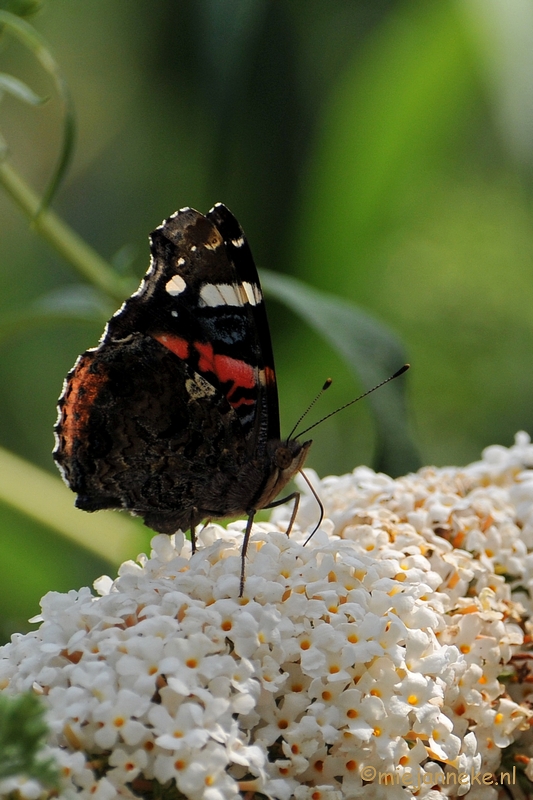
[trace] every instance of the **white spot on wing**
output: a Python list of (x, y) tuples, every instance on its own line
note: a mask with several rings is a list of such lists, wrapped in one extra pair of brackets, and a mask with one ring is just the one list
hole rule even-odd
[(242, 306), (243, 304), (240, 294), (237, 287), (230, 284), (204, 284), (200, 292), (200, 298), (201, 304), (211, 307), (215, 307), (223, 305), (236, 306)]
[(254, 306), (262, 302), (262, 295), (260, 287), (256, 284), (254, 284), (247, 282), (243, 282), (243, 287), (246, 294), (247, 299), (250, 304)]
[(177, 311), (173, 309), (171, 312), (171, 315), (174, 317), (178, 317), (178, 313)]
[(172, 296), (176, 296), (182, 293), (187, 287), (185, 280), (181, 276), (176, 274), (167, 282), (165, 288), (168, 294)]
[(244, 242), (244, 238), (243, 236), (239, 237), (239, 238), (231, 240), (233, 245), (237, 248), (239, 248), (243, 246)]
[(190, 249), (192, 253), (193, 252), (196, 252), (197, 248), (194, 244)]
[(267, 384), (266, 377), (266, 373), (264, 369), (262, 369), (258, 371), (258, 381), (261, 386), (266, 386)]
[(176, 264), (177, 266), (181, 266), (185, 264), (185, 259), (180, 257), (177, 261)]

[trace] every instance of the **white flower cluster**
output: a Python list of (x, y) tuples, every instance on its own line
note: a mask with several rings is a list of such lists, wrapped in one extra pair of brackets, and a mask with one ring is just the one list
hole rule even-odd
[[(317, 517), (316, 500), (303, 498), (298, 529), (285, 536), (287, 511), (277, 510), (274, 521), (256, 524), (248, 552), (244, 598), (239, 598), (240, 549), (244, 522), (207, 526), (199, 535), (200, 549), (193, 557), (184, 535), (154, 537), (151, 556), (121, 565), (118, 579), (99, 578), (96, 597), (88, 589), (44, 596), (39, 630), (16, 637), (0, 651), (0, 688), (12, 694), (32, 689), (44, 698), (50, 732), (48, 752), (55, 754), (63, 774), (63, 797), (108, 800), (138, 796), (222, 800), (258, 793), (279, 800), (315, 800), (436, 798), (470, 793), (469, 798), (497, 798), (497, 788), (480, 779), (499, 769), (502, 750), (523, 736), (531, 721), (526, 692), (511, 698), (500, 678), (530, 629), (533, 550), (533, 448), (527, 435), (519, 433), (513, 448), (488, 447), (481, 461), (464, 468), (429, 468), (396, 480), (362, 467), (343, 477), (315, 481), (327, 517), (307, 546), (302, 546)], [(0, 785), (0, 796), (37, 797), (35, 783), (20, 779)], [(533, 747), (524, 737), (523, 760)]]

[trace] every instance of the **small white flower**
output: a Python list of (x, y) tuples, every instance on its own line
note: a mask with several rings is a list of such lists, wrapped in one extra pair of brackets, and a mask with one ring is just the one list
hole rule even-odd
[(179, 751), (190, 748), (201, 748), (209, 740), (209, 733), (203, 725), (204, 712), (200, 705), (196, 703), (185, 702), (178, 706), (175, 715), (171, 716), (163, 705), (153, 705), (148, 714), (148, 718), (154, 730), (156, 744), (163, 749), (173, 751)]
[(450, 762), (454, 761), (459, 754), (461, 745), (460, 739), (452, 733), (453, 729), (453, 723), (445, 714), (437, 712), (438, 713), (431, 713), (425, 718), (415, 724), (414, 728), (416, 732), (421, 734), (427, 732), (429, 744), (429, 750), (432, 756), (439, 761)]
[(0, 780), (0, 797), (17, 797), (26, 800), (37, 800), (43, 795), (43, 786), (36, 780), (22, 776), (17, 776)]
[(114, 768), (108, 772), (107, 776), (111, 783), (117, 786), (129, 783), (148, 765), (148, 757), (147, 752), (143, 749), (138, 749), (130, 752), (120, 748), (114, 749), (109, 758), (109, 765)]
[(235, 782), (226, 773), (228, 758), (224, 748), (213, 743), (209, 743), (201, 753), (201, 758), (189, 763), (188, 767), (179, 772), (176, 781), (178, 788), (190, 799), (201, 798), (207, 800), (225, 800), (238, 795), (238, 788)]
[(186, 697), (198, 686), (202, 684), (201, 678), (202, 670), (206, 668), (208, 655), (216, 650), (211, 640), (205, 635), (201, 633), (193, 633), (186, 639), (176, 637), (168, 640), (164, 647), (163, 654), (160, 664), (160, 670), (165, 676), (170, 687), (177, 693)]
[(132, 692), (126, 689), (120, 689), (113, 700), (106, 700), (95, 707), (91, 718), (98, 724), (98, 729), (94, 735), (95, 743), (100, 747), (107, 749), (113, 747), (118, 740), (130, 745), (137, 745), (144, 735), (144, 724), (136, 719), (143, 716), (149, 707), (149, 701), (140, 698)]

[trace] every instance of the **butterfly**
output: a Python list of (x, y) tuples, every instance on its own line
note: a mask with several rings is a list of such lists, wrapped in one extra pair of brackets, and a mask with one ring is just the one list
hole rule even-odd
[(150, 236), (151, 264), (139, 287), (108, 322), (98, 345), (81, 354), (68, 374), (58, 404), (54, 458), (68, 486), (77, 494), (76, 507), (91, 512), (101, 509), (123, 509), (143, 518), (146, 525), (162, 534), (190, 530), (194, 552), (196, 528), (202, 520), (244, 515), (248, 517), (242, 549), (240, 590), (243, 594), (246, 552), (255, 512), (295, 498), (297, 507), (297, 492), (281, 500), (275, 499), (303, 465), (312, 441), (281, 440), (277, 385), (268, 319), (256, 267), (242, 228), (228, 208), (218, 202), (205, 216), (189, 207), (170, 215)]

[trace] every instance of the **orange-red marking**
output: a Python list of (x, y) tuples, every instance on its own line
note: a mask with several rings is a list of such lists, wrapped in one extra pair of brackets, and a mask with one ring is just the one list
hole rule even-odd
[(153, 334), (153, 337), (181, 359), (186, 360), (189, 356), (189, 343), (185, 340), (179, 337), (163, 333), (156, 334)]
[(62, 429), (61, 433), (64, 438), (64, 451), (66, 456), (71, 456), (73, 443), (84, 438), (86, 428), (93, 405), (103, 385), (107, 380), (107, 375), (94, 372), (90, 370), (94, 355), (86, 354), (81, 359), (68, 383), (68, 391), (64, 401), (62, 413)]
[(222, 383), (232, 381), (236, 387), (249, 388), (254, 388), (256, 383), (254, 370), (252, 366), (243, 361), (237, 360), (225, 355), (218, 355), (214, 353), (212, 345), (208, 343), (205, 344), (196, 342), (194, 346), (200, 356), (199, 363), (199, 370), (202, 372), (213, 372)]
[[(215, 353), (211, 344), (207, 343), (194, 342), (193, 346), (199, 355), (198, 370), (202, 373), (212, 372), (222, 383), (232, 382), (233, 386), (227, 395), (227, 399), (235, 409), (243, 405), (253, 405), (255, 401), (253, 398), (242, 397), (233, 401), (232, 396), (238, 388), (253, 389), (256, 385), (256, 375), (253, 367), (245, 362), (228, 356)], [(151, 334), (159, 342), (184, 361), (190, 357), (190, 347), (188, 342), (182, 338), (164, 333)]]

